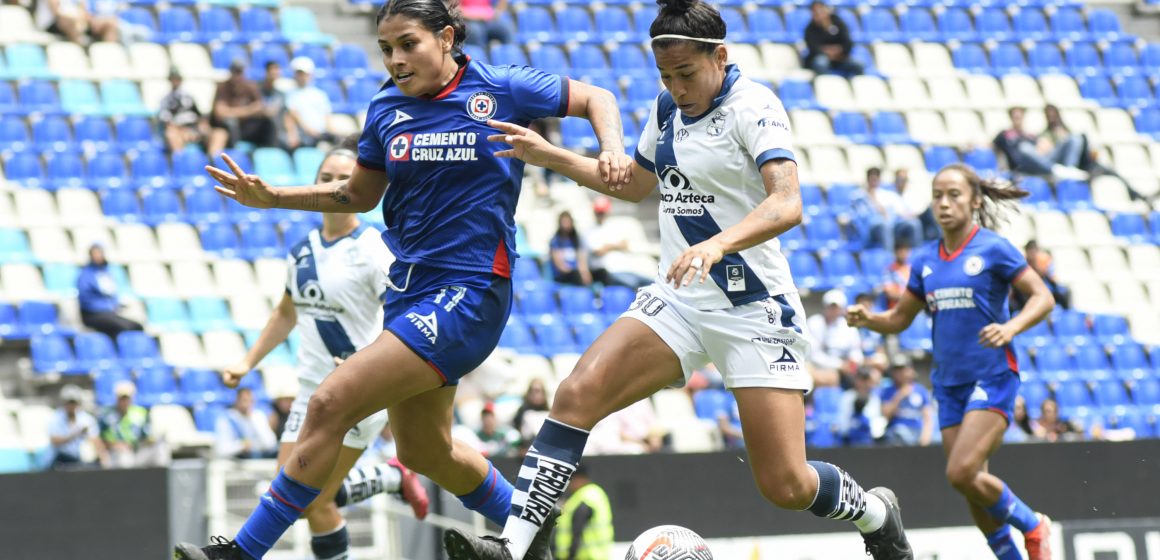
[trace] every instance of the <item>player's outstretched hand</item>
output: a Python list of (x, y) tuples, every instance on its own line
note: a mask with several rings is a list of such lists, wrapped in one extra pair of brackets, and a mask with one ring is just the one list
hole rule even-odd
[(710, 272), (712, 266), (723, 259), (724, 253), (719, 243), (713, 239), (709, 239), (685, 250), (678, 258), (674, 260), (666, 276), (666, 281), (672, 284), (677, 289), (690, 285), (699, 276), (699, 282), (704, 283)]
[(239, 362), (222, 370), (221, 374), (223, 382), (228, 388), (234, 388), (238, 387), (242, 378), (249, 373), (252, 368), (246, 363)]
[(501, 131), (502, 134), (488, 135), (488, 141), (509, 144), (513, 148), (496, 152), (496, 156), (501, 157), (516, 158), (533, 165), (545, 168), (551, 160), (550, 153), (554, 147), (539, 134), (525, 127), (492, 119), (488, 121), (488, 125)]
[(224, 152), (221, 156), (232, 172), (231, 173), (213, 166), (205, 166), (206, 171), (221, 185), (215, 186), (215, 190), (245, 206), (263, 209), (272, 208), (277, 198), (277, 194), (274, 189), (257, 175), (245, 173), (238, 164)]
[(852, 327), (859, 328), (867, 325), (869, 317), (868, 309), (862, 304), (856, 304), (848, 307), (846, 317), (848, 325)]
[(978, 339), (980, 344), (985, 347), (992, 348), (1000, 348), (1010, 344), (1015, 334), (1014, 330), (1005, 324), (992, 323), (987, 325), (980, 330)]
[(604, 150), (597, 157), (600, 176), (606, 187), (613, 191), (618, 191), (631, 182), (634, 159), (626, 153), (610, 150)]

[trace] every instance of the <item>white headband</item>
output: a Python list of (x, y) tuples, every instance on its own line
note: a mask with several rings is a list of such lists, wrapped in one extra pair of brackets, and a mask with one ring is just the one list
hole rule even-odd
[(655, 41), (661, 39), (672, 39), (693, 41), (714, 44), (725, 44), (725, 40), (723, 39), (700, 38), (676, 34), (662, 34), (652, 38), (651, 41)]

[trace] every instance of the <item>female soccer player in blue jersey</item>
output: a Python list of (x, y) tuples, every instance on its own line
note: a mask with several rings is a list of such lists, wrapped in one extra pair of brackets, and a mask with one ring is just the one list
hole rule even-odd
[[(606, 185), (620, 185), (632, 161), (624, 152), (622, 127), (615, 98), (605, 90), (525, 67), (493, 66), (468, 59), (459, 51), (465, 36), (463, 20), (440, 0), (390, 0), (377, 12), (378, 39), (390, 80), (371, 101), (358, 153), (358, 166), (349, 179), (308, 187), (274, 188), (226, 158), (230, 171), (209, 167), (221, 193), (250, 207), (302, 209), (323, 212), (365, 212), (381, 201), (387, 229), (382, 238), (397, 259), (388, 276), (392, 291), (384, 305), (384, 332), (370, 345), (354, 354), (325, 379), (309, 402), (306, 420), (287, 463), (233, 541), (220, 541), (203, 549), (180, 544), (177, 559), (260, 559), (317, 495), (332, 471), (346, 432), (361, 420), (385, 408), (391, 419), (401, 462), (460, 497), (464, 504), (502, 525), (507, 519), (512, 487), (476, 450), (451, 438), (452, 408), (457, 381), (484, 361), (495, 348), (511, 308), (515, 226), (514, 215), (524, 164), (496, 156), (502, 147), (487, 140), (490, 117), (526, 124), (540, 117), (580, 116), (589, 119), (601, 144), (600, 174)], [(547, 532), (537, 543), (547, 554)]]
[(594, 342), (556, 393), (550, 415), (533, 442), (519, 475), (509, 518), (500, 539), (479, 538), (454, 530), (445, 532), (444, 545), (452, 560), (542, 560), (530, 545), (547, 520), (580, 461), (591, 428), (608, 415), (685, 378), (710, 360), (718, 367), (736, 398), (752, 471), (762, 495), (778, 506), (855, 523), (875, 559), (913, 559), (894, 494), (884, 487), (864, 492), (851, 476), (830, 463), (806, 460), (803, 392), (813, 385), (805, 366), (809, 349), (802, 306), (776, 236), (801, 223), (802, 206), (787, 115), (773, 91), (742, 76), (736, 66), (727, 64), (726, 25), (717, 9), (699, 0), (666, 0), (650, 29), (652, 47), (665, 89), (655, 101), (637, 149), (629, 184), (612, 190), (603, 184), (597, 161), (553, 146), (522, 125), (495, 122), (503, 133), (492, 137), (512, 147), (503, 154), (549, 168), (599, 192), (638, 202), (660, 185), (661, 261), (668, 274), (640, 291), (630, 309)]
[[(875, 314), (859, 304), (848, 309), (848, 324), (884, 333), (897, 333), (907, 328), (924, 308), (932, 314), (934, 366), (932, 380), (947, 461), (946, 476), (951, 485), (967, 499), (972, 516), (999, 560), (1014, 560), (1022, 558), (1010, 536), (1010, 525), (1023, 532), (1029, 560), (1050, 560), (1050, 519), (1029, 509), (999, 478), (987, 472), (987, 459), (997, 450), (1012, 416), (1020, 382), (1012, 338), (1044, 319), (1055, 305), (1050, 292), (1039, 276), (1029, 268), (1023, 255), (1008, 241), (991, 230), (1004, 203), (1028, 195), (1026, 191), (981, 179), (969, 165), (953, 164), (941, 169), (932, 182), (932, 207), (943, 236), (914, 252), (908, 286), (897, 306), (888, 311)], [(1008, 296), (1012, 287), (1028, 297), (1027, 305), (1013, 318), (1008, 311)]]

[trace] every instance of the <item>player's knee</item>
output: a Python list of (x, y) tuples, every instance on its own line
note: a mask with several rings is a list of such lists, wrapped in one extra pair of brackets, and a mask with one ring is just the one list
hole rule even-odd
[(350, 428), (342, 428), (343, 421), (347, 415), (346, 411), (349, 407), (344, 406), (340, 398), (334, 391), (323, 388), (319, 388), (311, 397), (308, 402), (307, 413), (307, 422), (315, 429), (324, 428), (332, 428), (336, 430)]
[(810, 506), (816, 493), (816, 482), (810, 471), (804, 467), (799, 471), (788, 475), (776, 473), (757, 473), (756, 482), (763, 497), (770, 502), (781, 508), (791, 510), (804, 510)]
[(591, 380), (597, 376), (590, 376), (573, 374), (566, 378), (559, 386), (554, 396), (551, 411), (551, 417), (572, 426), (583, 429), (590, 429), (605, 416), (603, 411), (608, 400), (602, 398), (603, 389)]
[(946, 477), (951, 486), (961, 493), (969, 492), (973, 487), (979, 469), (973, 465), (963, 462), (948, 462), (946, 470)]

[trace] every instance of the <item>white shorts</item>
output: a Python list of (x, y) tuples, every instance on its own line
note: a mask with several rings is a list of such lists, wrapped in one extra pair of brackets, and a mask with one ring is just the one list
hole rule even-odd
[[(319, 385), (305, 379), (299, 379), (300, 386), (298, 394), (291, 407), (281, 439), (281, 443), (295, 443), (306, 418), (309, 400)], [(388, 414), (386, 410), (382, 410), (368, 417), (349, 430), (342, 441), (345, 447), (356, 449), (365, 449), (378, 438), (388, 420)]]
[(639, 320), (656, 332), (680, 359), (686, 382), (693, 371), (712, 361), (723, 376), (726, 388), (764, 387), (808, 391), (813, 387), (812, 377), (805, 367), (810, 349), (809, 338), (804, 334), (806, 326), (805, 314), (797, 292), (768, 297), (760, 301), (720, 310), (700, 310), (684, 304), (671, 288), (655, 283), (638, 291), (636, 300), (622, 316)]

